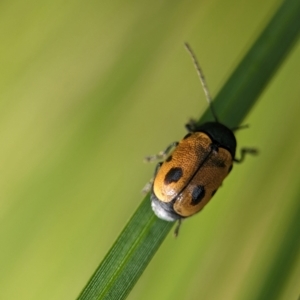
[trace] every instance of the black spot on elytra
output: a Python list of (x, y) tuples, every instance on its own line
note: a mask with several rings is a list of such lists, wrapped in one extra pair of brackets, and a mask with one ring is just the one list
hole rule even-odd
[(218, 156), (213, 156), (215, 157), (210, 157), (208, 161), (206, 162), (206, 166), (210, 167), (225, 168), (226, 166), (224, 160), (219, 158)]
[(211, 195), (213, 197), (217, 191), (219, 189), (217, 189), (213, 191)]
[(166, 162), (170, 162), (172, 159), (172, 155), (170, 155), (166, 160)]
[(191, 203), (192, 205), (196, 205), (203, 199), (205, 195), (205, 191), (204, 186), (199, 185), (195, 187), (192, 192), (192, 199)]
[(183, 140), (186, 139), (192, 135), (192, 133), (189, 133), (185, 135), (183, 139)]
[(218, 153), (219, 149), (219, 148), (216, 144), (212, 144), (210, 145), (212, 152), (214, 152)]
[(225, 168), (226, 166), (224, 160), (222, 160), (217, 158), (213, 160), (213, 165), (219, 168)]
[(174, 167), (176, 168), (171, 168), (166, 175), (164, 181), (165, 184), (167, 185), (173, 182), (176, 182), (182, 177), (183, 173), (182, 168), (178, 167)]

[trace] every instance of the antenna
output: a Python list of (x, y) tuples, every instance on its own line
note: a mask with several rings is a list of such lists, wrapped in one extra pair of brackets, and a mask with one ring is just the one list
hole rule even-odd
[(216, 122), (218, 122), (218, 119), (213, 107), (212, 101), (205, 79), (204, 75), (202, 71), (195, 55), (188, 43), (184, 43), (186, 49), (190, 55), (192, 59), (201, 83), (208, 103), (212, 114), (215, 119)]

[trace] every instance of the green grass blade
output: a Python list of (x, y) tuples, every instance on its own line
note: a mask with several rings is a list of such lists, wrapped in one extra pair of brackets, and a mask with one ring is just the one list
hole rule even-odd
[(148, 195), (136, 211), (103, 261), (78, 299), (124, 299), (132, 288), (139, 277), (172, 227), (172, 223), (165, 222), (155, 217), (149, 206), (150, 201)]
[[(300, 17), (300, 3), (296, 0), (288, 0), (283, 3), (257, 40), (233, 73), (216, 97), (215, 102), (219, 119), (231, 128), (239, 125), (253, 106), (260, 95), (292, 48), (296, 42), (299, 35), (300, 25), (299, 19)], [(210, 112), (207, 110), (200, 122), (212, 118)]]
[[(300, 2), (296, 0), (286, 0), (279, 9), (258, 39), (217, 96), (215, 102), (216, 110), (222, 122), (233, 127), (239, 125), (255, 103), (258, 97), (288, 54), (298, 38), (300, 27)], [(162, 221), (155, 217), (151, 210), (149, 195), (143, 201), (118, 238), (115, 243), (82, 292), (78, 299), (82, 300), (101, 299), (124, 299), (131, 290), (173, 225), (174, 224)], [(211, 119), (210, 112), (206, 111), (200, 122)]]

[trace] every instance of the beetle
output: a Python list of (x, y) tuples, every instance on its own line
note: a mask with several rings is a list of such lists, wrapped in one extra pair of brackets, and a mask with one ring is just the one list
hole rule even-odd
[(210, 109), (214, 118), (214, 122), (208, 122), (199, 125), (193, 120), (186, 125), (188, 132), (180, 142), (175, 142), (168, 146), (165, 150), (156, 155), (146, 157), (146, 161), (165, 160), (157, 164), (154, 178), (151, 182), (151, 207), (155, 214), (161, 219), (172, 222), (178, 221), (174, 234), (177, 236), (180, 228), (181, 220), (191, 216), (199, 212), (207, 204), (217, 191), (226, 177), (232, 169), (234, 162), (242, 162), (246, 153), (256, 154), (257, 150), (250, 148), (242, 148), (240, 160), (236, 158), (236, 151), (237, 143), (233, 130), (220, 123), (213, 108), (212, 100), (209, 93), (204, 76), (196, 57), (188, 43), (184, 44), (192, 59), (204, 91)]

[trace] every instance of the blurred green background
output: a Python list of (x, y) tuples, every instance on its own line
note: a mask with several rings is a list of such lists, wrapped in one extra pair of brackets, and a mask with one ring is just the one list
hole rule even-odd
[[(212, 96), (216, 94), (281, 3), (275, 0), (229, 1), (214, 0), (188, 1), (13, 1), (1, 1), (0, 8), (0, 161), (0, 299), (72, 299), (76, 298), (142, 199), (141, 190), (153, 173), (154, 165), (143, 165), (143, 157), (163, 149), (171, 142), (182, 138), (185, 133), (184, 125), (190, 117), (198, 118), (207, 107), (195, 70), (182, 42), (188, 41), (194, 49), (205, 73)], [(260, 98), (258, 103), (245, 121), (251, 128), (237, 132), (238, 146), (255, 146), (261, 151), (258, 157), (250, 157), (241, 165), (237, 165), (211, 203), (198, 215), (184, 222), (178, 240), (170, 234), (130, 295), (128, 299), (256, 299), (262, 296), (267, 285), (274, 290), (275, 299), (295, 299), (299, 296), (300, 260), (299, 250), (300, 216), (299, 209), (300, 184), (299, 94), (300, 46), (296, 45)]]

